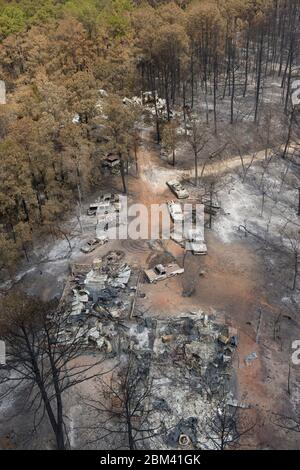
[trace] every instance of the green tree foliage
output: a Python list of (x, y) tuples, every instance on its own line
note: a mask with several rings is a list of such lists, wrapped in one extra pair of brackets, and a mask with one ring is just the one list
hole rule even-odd
[[(8, 100), (6, 105), (0, 105), (0, 268), (10, 268), (22, 256), (30, 256), (30, 248), (41, 231), (57, 231), (56, 220), (63, 220), (69, 209), (81, 206), (82, 200), (100, 179), (99, 150), (117, 153), (121, 159), (123, 188), (127, 190), (126, 172), (127, 164), (133, 156), (138, 173), (137, 149), (139, 145), (139, 130), (137, 124), (140, 111), (123, 105), (122, 98), (150, 91), (165, 99), (167, 113), (160, 115), (156, 107), (154, 116), (158, 142), (161, 138), (175, 159), (177, 133), (173, 111), (175, 107), (182, 110), (186, 130), (195, 106), (201, 104), (206, 114), (205, 128), (213, 118), (216, 135), (218, 131), (218, 106), (226, 96), (230, 97), (230, 123), (234, 124), (236, 116), (235, 104), (237, 81), (243, 86), (242, 95), (253, 102), (256, 122), (260, 119), (261, 87), (268, 72), (277, 73), (282, 77), (282, 88), (286, 111), (288, 111), (291, 76), (299, 49), (299, 43), (293, 35), (300, 17), (300, 3), (295, 0), (200, 0), (189, 1), (143, 2), (130, 0), (0, 0), (0, 79), (6, 82)], [(197, 132), (194, 132), (195, 140), (193, 147), (197, 166), (199, 149)], [(99, 105), (99, 89), (105, 89), (109, 94), (107, 99)], [(209, 111), (207, 104), (210, 94), (213, 98), (213, 115)], [(256, 92), (251, 94), (248, 89), (250, 83), (254, 84)], [(97, 135), (99, 128), (103, 131), (101, 136)]]
[(125, 168), (128, 164), (131, 157), (131, 151), (133, 144), (133, 137), (136, 118), (136, 115), (134, 111), (125, 106), (117, 95), (111, 95), (106, 101), (103, 111), (104, 116), (103, 123), (105, 130), (105, 134), (108, 142), (106, 148), (108, 152), (113, 153), (119, 156), (121, 163), (121, 173), (124, 193), (126, 193), (127, 189), (125, 177)]
[(24, 13), (20, 7), (12, 5), (8, 5), (1, 8), (0, 13), (0, 39), (3, 39), (11, 34), (20, 32), (25, 26), (26, 22), (26, 18)]

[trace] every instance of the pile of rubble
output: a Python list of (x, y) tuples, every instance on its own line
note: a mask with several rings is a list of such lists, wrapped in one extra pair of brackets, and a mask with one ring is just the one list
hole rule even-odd
[(129, 316), (136, 289), (137, 275), (124, 260), (124, 253), (119, 251), (112, 251), (102, 258), (94, 261), (92, 265), (72, 265), (72, 275), (66, 288), (61, 302), (67, 319), (66, 324), (68, 325), (61, 334), (61, 341), (68, 342), (73, 340), (75, 336), (84, 336), (84, 344), (100, 349), (105, 348), (106, 352), (113, 352), (111, 341), (113, 338), (117, 339), (120, 323)]
[[(200, 311), (167, 320), (161, 320), (149, 322), (146, 318), (143, 326), (140, 322), (139, 334), (133, 347), (141, 362), (149, 361), (149, 378), (153, 384), (149, 407), (155, 411), (151, 415), (150, 428), (164, 428), (164, 432), (153, 437), (152, 446), (157, 449), (190, 447), (197, 448), (197, 443), (202, 442), (204, 446), (209, 447), (206, 437), (201, 434), (201, 422), (209, 416), (213, 416), (216, 411), (216, 404), (224, 390), (224, 385), (231, 373), (232, 362), (238, 343), (236, 330), (223, 324), (216, 323), (215, 319)], [(235, 403), (229, 393), (230, 407)]]
[(206, 375), (208, 368), (212, 370), (223, 368), (230, 362), (238, 345), (237, 330), (233, 328), (215, 322), (214, 319), (201, 311), (199, 311), (178, 317), (168, 321), (158, 321), (156, 329), (156, 339), (153, 348), (155, 359), (158, 364), (169, 356), (173, 363), (178, 363), (178, 367), (184, 367), (194, 372), (197, 370), (197, 375), (203, 377)]
[[(146, 407), (152, 410), (147, 417), (149, 428), (162, 430), (150, 438), (149, 446), (156, 449), (199, 448), (199, 441), (202, 447), (211, 448), (200, 423), (208, 417), (214, 418), (216, 411), (216, 407), (225, 383), (231, 375), (232, 362), (238, 345), (237, 331), (231, 327), (225, 326), (219, 315), (219, 323), (214, 315), (209, 315), (201, 311), (186, 313), (174, 318), (158, 319), (147, 317), (130, 318), (128, 311), (136, 292), (136, 280), (135, 275), (124, 261), (124, 254), (120, 252), (110, 252), (107, 256), (94, 262), (92, 266), (73, 266), (73, 273), (69, 291), (69, 324), (61, 334), (61, 341), (73, 341), (75, 336), (83, 337), (87, 347), (94, 351), (102, 351), (109, 357), (116, 356), (123, 358), (133, 354), (137, 360), (145, 386), (152, 384)], [(240, 406), (230, 393), (228, 397), (228, 406)]]
[(121, 162), (120, 158), (118, 156), (111, 153), (108, 153), (103, 159), (101, 163), (101, 167), (103, 172), (107, 172), (111, 174), (112, 175), (118, 175), (120, 174)]
[[(167, 119), (168, 117), (167, 108), (167, 104), (165, 99), (159, 97), (157, 91), (154, 92), (150, 91), (142, 92), (140, 96), (134, 96), (131, 98), (126, 97), (122, 100), (124, 105), (137, 106), (143, 107), (143, 110), (154, 116), (157, 114), (162, 119)], [(182, 116), (173, 110), (169, 109), (169, 113), (171, 117), (177, 117)]]
[(82, 252), (89, 253), (93, 251), (100, 245), (102, 245), (110, 240), (115, 238), (115, 232), (121, 223), (119, 214), (121, 209), (122, 199), (119, 194), (108, 192), (103, 194), (96, 200), (90, 204), (86, 212), (86, 216), (82, 218), (85, 228), (89, 228), (93, 230), (96, 237), (86, 242), (81, 249)]
[[(225, 384), (228, 385), (231, 374), (232, 362), (238, 343), (237, 331), (221, 323), (217, 323), (214, 315), (210, 316), (201, 311), (184, 314), (175, 318), (160, 320), (149, 317), (141, 317), (134, 321), (125, 321), (117, 335), (120, 342), (119, 354), (134, 354), (137, 361), (137, 370), (145, 384), (145, 390), (151, 383), (151, 390), (147, 398), (147, 425), (149, 429), (155, 429), (159, 430), (150, 437), (148, 442), (149, 448), (162, 449), (198, 449), (201, 441), (201, 448), (212, 448), (210, 441), (203, 429), (202, 423), (209, 419), (213, 419), (218, 411), (218, 404), (223, 397)], [(229, 407), (243, 407), (234, 397), (234, 393), (230, 392), (226, 394), (226, 401)]]

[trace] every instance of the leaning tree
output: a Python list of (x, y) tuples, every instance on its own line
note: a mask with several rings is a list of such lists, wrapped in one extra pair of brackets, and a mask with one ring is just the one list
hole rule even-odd
[[(66, 313), (58, 307), (57, 300), (45, 303), (20, 291), (15, 291), (6, 295), (1, 300), (0, 337), (6, 344), (6, 361), (7, 367), (1, 371), (0, 383), (2, 399), (11, 394), (15, 397), (18, 392), (22, 392), (23, 403), (33, 412), (33, 425), (35, 430), (42, 421), (44, 416), (47, 416), (55, 438), (57, 449), (64, 449), (68, 447), (68, 437), (65, 422), (65, 393), (71, 388), (99, 375), (99, 364), (103, 361), (102, 357), (92, 358), (86, 354), (87, 347), (85, 327), (73, 325), (70, 330), (71, 318), (70, 313)], [(72, 333), (67, 335), (67, 330)]]

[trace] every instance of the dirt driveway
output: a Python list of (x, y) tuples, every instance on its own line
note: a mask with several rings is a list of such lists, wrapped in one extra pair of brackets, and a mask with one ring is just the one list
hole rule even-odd
[[(238, 396), (253, 406), (259, 418), (255, 434), (250, 442), (252, 446), (262, 448), (296, 448), (297, 444), (292, 435), (288, 437), (272, 423), (272, 412), (288, 410), (290, 397), (287, 395), (286, 384), (288, 353), (286, 348), (272, 340), (272, 327), (281, 309), (270, 301), (270, 293), (266, 289), (268, 274), (265, 270), (262, 260), (248, 239), (232, 243), (224, 243), (213, 230), (206, 230), (206, 237), (209, 253), (205, 256), (184, 256), (184, 250), (171, 240), (159, 242), (151, 240), (116, 240), (100, 248), (88, 257), (80, 253), (80, 237), (77, 232), (75, 239), (76, 243), (73, 256), (63, 258), (64, 249), (66, 255), (68, 247), (62, 247), (62, 257), (56, 262), (44, 263), (42, 268), (28, 269), (28, 275), (23, 278), (31, 286), (35, 286), (35, 291), (41, 289), (55, 278), (61, 285), (67, 276), (69, 263), (72, 259), (81, 262), (98, 257), (113, 249), (124, 250), (128, 263), (141, 269), (147, 268), (155, 256), (169, 256), (185, 267), (185, 275), (153, 285), (142, 282), (136, 306), (137, 311), (160, 318), (164, 318), (182, 313), (201, 309), (216, 315), (238, 329), (239, 339), (238, 355), (235, 365)], [(149, 129), (142, 133), (143, 143), (138, 154), (139, 176), (128, 176), (129, 203), (143, 203), (149, 210), (152, 204), (161, 204), (174, 197), (166, 185), (168, 179), (180, 178), (193, 175), (193, 170), (182, 170), (172, 167), (160, 159), (157, 146), (152, 141)], [(223, 164), (213, 164), (206, 170), (221, 172), (241, 165), (241, 158), (234, 157)], [(246, 368), (244, 361), (245, 356), (254, 351), (257, 353), (257, 358)], [(262, 329), (263, 333), (257, 338), (257, 328), (260, 310), (263, 310)], [(120, 178), (118, 176), (108, 183), (117, 189), (122, 187)], [(181, 294), (192, 284), (195, 292), (189, 297), (185, 297)], [(300, 378), (297, 370), (293, 370), (293, 382)], [(285, 331), (286, 338), (295, 331), (287, 327)], [(251, 156), (246, 156), (243, 162), (250, 161)], [(265, 158), (263, 152), (257, 158)], [(52, 249), (57, 254), (57, 246)], [(52, 278), (47, 278), (47, 271)]]
[[(206, 230), (208, 252), (207, 256), (194, 256), (189, 254), (184, 260), (184, 251), (172, 241), (163, 241), (163, 249), (172, 254), (180, 265), (184, 262), (185, 272), (183, 276), (153, 285), (143, 284), (141, 290), (147, 296), (139, 301), (137, 307), (141, 311), (161, 318), (175, 315), (182, 312), (200, 309), (218, 314), (221, 322), (225, 317), (226, 322), (238, 329), (240, 341), (235, 366), (239, 398), (254, 406), (257, 417), (257, 425), (255, 433), (247, 444), (253, 447), (266, 448), (295, 448), (296, 444), (293, 435), (288, 436), (274, 424), (272, 419), (273, 413), (282, 412), (282, 403), (287, 404), (289, 398), (286, 391), (287, 352), (276, 343), (271, 341), (273, 325), (281, 309), (270, 301), (271, 293), (266, 288), (267, 273), (262, 259), (247, 239), (232, 243), (224, 243), (213, 230)], [(149, 132), (143, 132), (144, 142), (138, 156), (139, 166), (139, 178), (129, 184), (135, 200), (148, 206), (153, 203), (161, 203), (173, 197), (166, 185), (167, 180), (192, 176), (194, 171), (178, 170), (161, 161), (156, 146), (151, 141)], [(242, 165), (240, 157), (234, 157), (227, 162), (208, 165), (207, 172), (221, 173)], [(257, 352), (257, 358), (249, 366), (245, 365), (244, 357), (253, 352)], [(194, 290), (192, 297), (183, 297), (182, 293), (193, 282)], [(257, 337), (257, 328), (261, 311), (263, 310), (262, 333)], [(143, 258), (143, 267), (152, 256), (149, 251)], [(245, 165), (250, 163), (252, 156), (247, 154), (243, 159)], [(265, 151), (256, 154), (256, 159), (265, 159)], [(294, 371), (296, 380), (298, 371)], [(141, 255), (137, 249), (136, 255)]]

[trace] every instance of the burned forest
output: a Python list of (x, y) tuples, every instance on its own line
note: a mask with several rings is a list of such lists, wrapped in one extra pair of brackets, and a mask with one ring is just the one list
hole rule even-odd
[(158, 455), (193, 455), (207, 451), (300, 450), (300, 2), (296, 0), (0, 0), (0, 450), (69, 450), (107, 452), (133, 455), (152, 450)]

